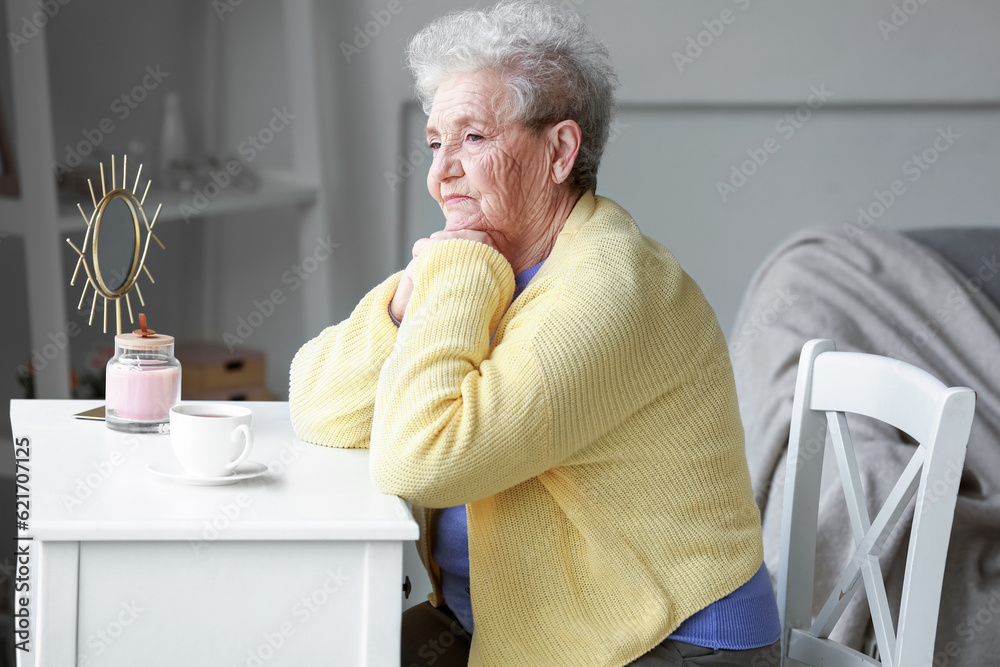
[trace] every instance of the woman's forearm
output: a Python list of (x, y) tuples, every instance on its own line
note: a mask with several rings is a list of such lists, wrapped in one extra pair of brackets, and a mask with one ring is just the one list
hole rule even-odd
[(371, 455), (373, 481), (383, 492), (397, 495), (425, 507), (443, 507), (467, 502), (510, 486), (516, 480), (542, 472), (550, 463), (539, 441), (545, 439), (545, 410), (533, 409), (530, 415), (509, 414), (510, 406), (541, 405), (541, 392), (530, 348), (508, 346), (498, 359), (490, 351), (490, 338), (513, 295), (514, 281), (509, 264), (494, 248), (467, 240), (448, 240), (432, 247), (419, 257), (416, 288), (394, 350), (384, 367), (378, 385)]
[(297, 435), (305, 441), (333, 447), (364, 448), (369, 444), (379, 370), (392, 350), (396, 340), (397, 330), (389, 316), (387, 308), (401, 276), (401, 272), (393, 275), (366, 295), (348, 319), (327, 329), (301, 347), (292, 361), (289, 383), (289, 402), (292, 425)]

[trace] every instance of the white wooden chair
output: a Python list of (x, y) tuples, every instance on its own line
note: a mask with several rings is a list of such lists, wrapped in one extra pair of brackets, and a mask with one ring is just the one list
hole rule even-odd
[[(835, 351), (834, 341), (818, 339), (807, 342), (801, 354), (793, 403), (782, 522), (781, 558), (778, 576), (778, 606), (782, 625), (781, 666), (885, 665), (889, 667), (929, 667), (932, 663), (943, 576), (960, 476), (953, 471), (962, 469), (975, 407), (975, 392), (965, 387), (948, 388), (929, 373), (904, 362), (874, 355)], [(819, 496), (825, 444), (809, 436), (825, 430), (824, 419), (829, 429), (844, 489), (856, 549), (817, 617), (813, 619), (814, 572)], [(845, 413), (855, 413), (881, 420), (912, 436), (917, 442), (913, 456), (873, 521), (869, 516)], [(910, 533), (897, 633), (894, 629), (877, 555), (915, 491), (917, 495)], [(827, 638), (861, 582), (866, 590), (881, 662)]]

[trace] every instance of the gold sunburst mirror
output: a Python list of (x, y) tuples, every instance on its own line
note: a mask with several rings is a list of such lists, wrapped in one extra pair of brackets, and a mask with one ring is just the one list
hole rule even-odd
[[(136, 197), (143, 165), (138, 168), (132, 189), (128, 189), (127, 156), (123, 156), (120, 188), (116, 175), (115, 158), (111, 155), (111, 190), (106, 187), (104, 164), (100, 165), (102, 199), (97, 200), (92, 182), (88, 178), (94, 211), (88, 218), (80, 204), (76, 204), (87, 225), (82, 250), (67, 238), (67, 242), (79, 256), (70, 285), (75, 286), (81, 264), (88, 278), (78, 304), (78, 310), (82, 308), (88, 292), (93, 291), (89, 322), (92, 326), (97, 300), (104, 297), (104, 332), (107, 333), (108, 301), (115, 303), (118, 334), (122, 333), (122, 301), (124, 297), (130, 323), (134, 323), (129, 293), (134, 287), (141, 305), (146, 306), (137, 281), (141, 272), (145, 272), (151, 283), (155, 282), (145, 263), (150, 241), (155, 239), (160, 248), (166, 248), (152, 231), (162, 206), (158, 205), (151, 222), (147, 217), (143, 206), (151, 184), (149, 179), (141, 198)], [(141, 235), (144, 230), (146, 235), (144, 242)]]

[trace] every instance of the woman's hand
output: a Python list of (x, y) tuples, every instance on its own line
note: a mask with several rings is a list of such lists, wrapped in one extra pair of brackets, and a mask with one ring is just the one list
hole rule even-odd
[(389, 307), (392, 315), (396, 321), (402, 321), (414, 287), (413, 280), (413, 270), (416, 259), (415, 255), (405, 269)]
[(428, 238), (419, 239), (412, 248), (412, 258), (405, 270), (390, 305), (390, 310), (397, 321), (402, 321), (414, 288), (414, 266), (419, 255), (434, 243), (457, 238), (465, 239), (483, 243), (497, 249), (496, 245), (488, 233), (475, 230), (443, 230), (432, 233)]

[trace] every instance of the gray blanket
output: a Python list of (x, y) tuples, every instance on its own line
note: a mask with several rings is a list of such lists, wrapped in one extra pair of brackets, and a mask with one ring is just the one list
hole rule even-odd
[[(923, 368), (950, 386), (967, 386), (977, 391), (977, 407), (954, 519), (939, 618), (934, 665), (1000, 665), (1000, 310), (981, 293), (984, 281), (1000, 281), (996, 256), (984, 256), (976, 275), (964, 276), (934, 252), (896, 233), (872, 229), (850, 240), (839, 226), (800, 231), (771, 254), (752, 278), (729, 339), (747, 442), (747, 453), (757, 501), (762, 513), (766, 564), (775, 580), (778, 567), (785, 456), (798, 358), (802, 345), (811, 338), (833, 338), (838, 349), (887, 355)], [(913, 451), (913, 444), (904, 433), (851, 415), (848, 419), (873, 517)], [(822, 602), (853, 550), (846, 505), (829, 446), (821, 495), (816, 584)], [(866, 652), (874, 642), (866, 599), (859, 593), (852, 602), (831, 637)], [(897, 530), (884, 547), (882, 565), (894, 614), (898, 612), (908, 530)], [(913, 502), (901, 522), (908, 529)]]

